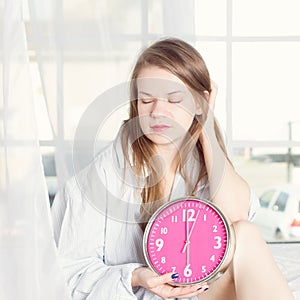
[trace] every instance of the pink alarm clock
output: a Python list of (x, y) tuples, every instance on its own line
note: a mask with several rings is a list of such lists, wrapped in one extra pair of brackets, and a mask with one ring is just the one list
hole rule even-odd
[(220, 277), (228, 265), (232, 255), (231, 247), (233, 243), (232, 231), (227, 220), (220, 210), (213, 203), (193, 197), (188, 197), (179, 199), (166, 203), (156, 211), (150, 219), (145, 230), (143, 244), (144, 255), (148, 265), (151, 269), (159, 275), (171, 272), (178, 273), (179, 277), (173, 280), (174, 284), (179, 285), (188, 285), (203, 282), (211, 282)]

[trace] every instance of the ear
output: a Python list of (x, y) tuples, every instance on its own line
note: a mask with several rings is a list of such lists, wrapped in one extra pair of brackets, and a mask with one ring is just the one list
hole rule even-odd
[(210, 93), (206, 90), (205, 89), (204, 93), (206, 100), (209, 102)]
[[(203, 111), (202, 108), (201, 104), (202, 103), (198, 102), (196, 104), (196, 113), (197, 115), (201, 115)], [(208, 91), (205, 90), (204, 93), (205, 98), (209, 104), (209, 99), (210, 95)]]

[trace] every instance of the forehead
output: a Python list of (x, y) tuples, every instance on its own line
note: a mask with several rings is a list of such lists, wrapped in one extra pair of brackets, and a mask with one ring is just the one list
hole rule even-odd
[(146, 67), (142, 69), (138, 76), (137, 80), (137, 84), (138, 92), (142, 92), (153, 95), (164, 95), (179, 92), (185, 93), (189, 90), (184, 83), (178, 77), (166, 70), (153, 66), (149, 66), (151, 67)]

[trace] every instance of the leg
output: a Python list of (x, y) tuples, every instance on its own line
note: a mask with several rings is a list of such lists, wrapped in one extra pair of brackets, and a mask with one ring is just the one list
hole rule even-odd
[(212, 283), (207, 291), (199, 295), (198, 294), (198, 299), (201, 300), (237, 300), (233, 278), (233, 265), (231, 264), (223, 276), (216, 281)]
[(237, 296), (237, 299), (250, 300), (261, 300), (265, 299), (284, 300), (290, 300), (294, 299), (286, 281), (279, 269), (267, 245), (263, 239), (257, 227), (252, 223), (245, 221), (234, 223), (234, 227), (236, 235), (236, 250), (234, 255), (233, 264), (235, 288)]
[(222, 277), (211, 285), (208, 291), (198, 296), (199, 300), (254, 300), (264, 300), (268, 299), (277, 300), (290, 300), (294, 299), (286, 281), (277, 266), (268, 247), (262, 238), (259, 231), (255, 225), (247, 221), (240, 221), (233, 225), (236, 237), (236, 247), (233, 259), (228, 269)]

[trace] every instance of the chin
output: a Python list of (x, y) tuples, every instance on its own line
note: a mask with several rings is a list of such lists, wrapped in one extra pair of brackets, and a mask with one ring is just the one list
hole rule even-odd
[(177, 147), (183, 139), (182, 137), (170, 137), (158, 134), (146, 134), (147, 138), (153, 142), (155, 144), (159, 146), (165, 146), (169, 145), (170, 146), (172, 145)]

